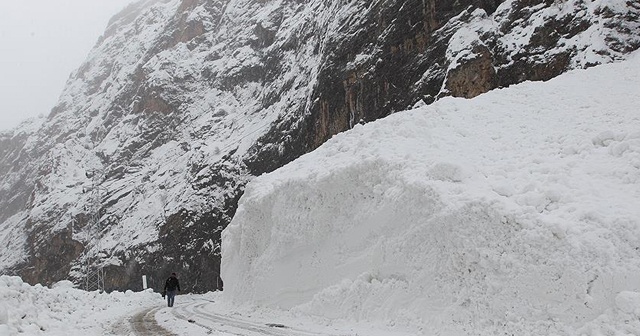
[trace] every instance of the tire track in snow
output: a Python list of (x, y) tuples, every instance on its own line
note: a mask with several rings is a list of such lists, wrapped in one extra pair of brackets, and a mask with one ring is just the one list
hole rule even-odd
[(144, 310), (138, 313), (132, 317), (129, 321), (135, 335), (146, 336), (146, 335), (161, 336), (174, 336), (176, 335), (159, 326), (155, 318), (156, 312), (162, 308), (157, 307)]
[(280, 324), (267, 324), (238, 318), (211, 312), (205, 307), (211, 302), (199, 301), (195, 301), (192, 303), (187, 303), (176, 307), (172, 312), (177, 318), (189, 321), (197, 325), (206, 329), (211, 333), (218, 332), (239, 336), (333, 336), (328, 334), (291, 328)]

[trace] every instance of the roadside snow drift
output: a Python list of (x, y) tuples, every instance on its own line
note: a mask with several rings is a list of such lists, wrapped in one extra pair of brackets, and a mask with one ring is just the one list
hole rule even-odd
[(70, 281), (61, 281), (50, 288), (39, 285), (32, 286), (22, 281), (21, 277), (0, 276), (0, 336), (21, 335), (98, 335), (111, 334), (114, 325), (122, 325), (135, 312), (154, 305), (162, 305), (163, 301), (158, 294), (150, 290), (135, 293), (131, 291), (106, 293), (89, 292), (74, 288)]
[(468, 100), (445, 98), (430, 106), (396, 114), (334, 137), (319, 149), (270, 174), (264, 175), (249, 184), (233, 221), (224, 232), (222, 272), (225, 283), (225, 299), (238, 303), (281, 308), (322, 316), (418, 326), (423, 334), (494, 334), (499, 331), (533, 335), (614, 332), (637, 332), (640, 328), (640, 75), (640, 54), (636, 53), (626, 62), (572, 72), (547, 82), (530, 82)]

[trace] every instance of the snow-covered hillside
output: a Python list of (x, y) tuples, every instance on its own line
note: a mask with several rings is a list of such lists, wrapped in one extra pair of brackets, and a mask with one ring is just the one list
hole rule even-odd
[(415, 326), (423, 335), (602, 335), (639, 335), (640, 321), (640, 53), (633, 54), (630, 61), (572, 72), (547, 82), (529, 82), (469, 99), (444, 98), (433, 105), (399, 113), (337, 135), (315, 151), (273, 172), (249, 182), (235, 217), (223, 233), (222, 268), (226, 299), (236, 303), (280, 308), (335, 319), (349, 319)]

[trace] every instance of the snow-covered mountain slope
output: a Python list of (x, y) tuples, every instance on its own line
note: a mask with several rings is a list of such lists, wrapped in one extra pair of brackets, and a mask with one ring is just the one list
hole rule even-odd
[(85, 263), (105, 267), (107, 289), (141, 288), (140, 275), (148, 275), (151, 286), (159, 287), (167, 273), (178, 270), (190, 292), (220, 288), (219, 275), (220, 233), (233, 216), (246, 182), (265, 172), (269, 172), (314, 149), (334, 135), (357, 125), (448, 95), (468, 97), (525, 80), (546, 80), (571, 69), (623, 59), (640, 45), (637, 3), (619, 0), (586, 2), (573, 0), (563, 2), (464, 0), (455, 3), (417, 0), (372, 1), (312, 0), (141, 0), (114, 17), (85, 62), (70, 78), (57, 106), (34, 133), (4, 133), (0, 135), (0, 270), (21, 275), (29, 283), (49, 283), (62, 279), (82, 280)]
[(636, 334), (640, 328), (640, 119), (640, 54), (636, 52), (630, 61), (571, 72), (546, 82), (528, 82), (470, 99), (444, 98), (429, 106), (399, 113), (334, 136), (318, 149), (269, 174), (254, 179), (247, 186), (233, 220), (223, 233), (222, 274), (225, 284), (224, 298), (237, 303), (283, 308), (326, 317), (374, 321), (419, 326), (423, 335), (565, 335)]

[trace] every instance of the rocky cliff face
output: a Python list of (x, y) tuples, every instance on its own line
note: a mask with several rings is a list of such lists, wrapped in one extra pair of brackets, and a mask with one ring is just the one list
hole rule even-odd
[(86, 264), (104, 267), (106, 289), (140, 289), (140, 275), (148, 275), (151, 287), (160, 288), (167, 273), (178, 271), (188, 291), (199, 292), (220, 288), (219, 269), (220, 233), (234, 214), (245, 185), (252, 177), (275, 169), (312, 150), (337, 133), (350, 129), (357, 123), (371, 121), (448, 95), (469, 97), (526, 80), (546, 80), (571, 69), (588, 67), (621, 59), (640, 46), (640, 7), (636, 2), (614, 1), (463, 0), (454, 2), (429, 0), (360, 1), (329, 0), (145, 0), (132, 5), (114, 17), (84, 64), (71, 77), (57, 105), (43, 124), (28, 131), (20, 128), (0, 135), (0, 270), (18, 274), (31, 283), (48, 283), (67, 278), (82, 282)]

